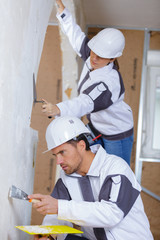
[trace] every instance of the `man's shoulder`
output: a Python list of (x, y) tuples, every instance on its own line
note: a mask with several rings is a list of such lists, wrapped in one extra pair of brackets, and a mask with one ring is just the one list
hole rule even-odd
[(105, 169), (109, 168), (110, 170), (112, 169), (114, 171), (121, 173), (124, 171), (126, 171), (129, 167), (127, 163), (126, 164), (125, 160), (120, 157), (116, 156), (117, 155), (107, 153), (105, 149), (101, 146), (97, 149), (99, 150), (96, 152), (97, 159), (100, 164), (100, 160), (102, 164), (102, 170), (103, 168)]

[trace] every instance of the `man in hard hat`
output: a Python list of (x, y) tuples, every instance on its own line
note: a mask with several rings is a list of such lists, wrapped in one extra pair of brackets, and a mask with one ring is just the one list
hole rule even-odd
[(125, 38), (120, 30), (112, 28), (107, 28), (101, 31), (94, 37), (90, 41), (85, 35), (72, 17), (70, 13), (64, 6), (61, 0), (57, 0), (58, 10), (58, 19), (73, 48), (76, 52), (85, 62), (78, 85), (79, 96), (69, 100), (54, 105), (44, 100), (44, 104), (42, 105), (43, 111), (48, 116), (57, 116), (55, 115), (65, 116), (69, 115), (80, 117), (87, 115), (89, 122), (89, 126), (96, 135), (102, 134), (102, 145), (108, 153), (117, 155), (124, 159), (130, 166), (130, 160), (133, 142), (133, 117), (131, 108), (124, 102), (124, 95), (125, 91), (122, 78), (115, 65), (115, 60), (121, 56), (125, 45)]
[[(81, 226), (82, 234), (82, 239), (96, 240), (133, 240), (153, 240), (147, 217), (144, 211), (142, 200), (140, 194), (141, 188), (136, 179), (134, 174), (126, 162), (114, 155), (107, 154), (101, 145), (97, 144), (90, 147), (88, 141), (88, 137), (89, 131), (81, 120), (75, 117), (59, 117), (52, 121), (49, 125), (46, 132), (46, 139), (49, 152), (50, 150), (58, 163), (61, 167), (60, 177), (57, 182), (51, 195), (33, 194), (28, 197), (41, 200), (33, 205), (39, 213), (46, 215), (43, 224), (48, 225), (70, 225), (75, 224)], [(70, 236), (58, 235), (58, 239), (77, 239), (76, 236)]]

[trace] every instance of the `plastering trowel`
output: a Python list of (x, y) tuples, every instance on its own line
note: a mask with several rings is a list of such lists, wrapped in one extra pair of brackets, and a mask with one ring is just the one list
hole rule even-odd
[[(40, 234), (41, 236), (51, 234), (57, 235), (60, 234), (69, 234), (84, 233), (80, 230), (78, 230), (72, 227), (63, 225), (54, 225), (50, 226), (38, 225), (33, 225), (29, 226), (17, 226), (15, 227), (31, 235), (35, 235)], [(49, 235), (49, 239), (54, 239), (54, 238), (50, 236), (52, 235)]]
[(30, 202), (35, 203), (40, 201), (41, 200), (34, 199), (30, 199), (28, 198), (28, 194), (23, 191), (15, 186), (13, 184), (9, 190), (9, 196), (10, 198), (14, 198), (22, 200), (28, 200)]

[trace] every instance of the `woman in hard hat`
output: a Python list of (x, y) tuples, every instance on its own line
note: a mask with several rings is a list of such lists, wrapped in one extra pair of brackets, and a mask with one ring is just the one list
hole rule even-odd
[(45, 100), (41, 110), (49, 116), (63, 116), (70, 115), (80, 117), (87, 115), (89, 121), (89, 125), (93, 132), (102, 134), (101, 143), (108, 153), (122, 157), (129, 165), (131, 155), (133, 140), (133, 117), (131, 108), (124, 102), (124, 94), (125, 90), (122, 78), (114, 63), (116, 59), (121, 56), (125, 45), (125, 39), (121, 31), (113, 28), (107, 28), (99, 32), (96, 36), (89, 40), (76, 23), (71, 14), (64, 6), (61, 0), (56, 0), (58, 11), (57, 17), (61, 23), (63, 31), (67, 36), (75, 52), (85, 61), (78, 85), (79, 96), (70, 100), (64, 101), (54, 105)]

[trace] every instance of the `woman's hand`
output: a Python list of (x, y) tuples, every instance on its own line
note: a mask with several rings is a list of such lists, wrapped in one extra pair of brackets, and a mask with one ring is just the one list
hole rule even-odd
[(57, 8), (59, 14), (61, 14), (63, 11), (65, 7), (62, 2), (61, 0), (56, 0)]
[(60, 115), (60, 110), (57, 106), (57, 105), (51, 103), (46, 101), (47, 100), (41, 99), (43, 100), (42, 109), (43, 114), (44, 113), (49, 117), (54, 117)]

